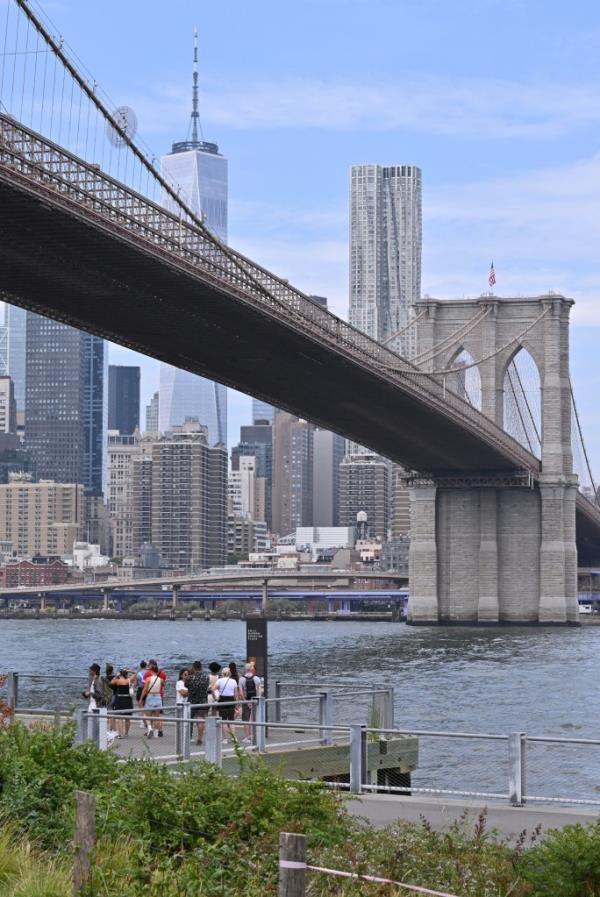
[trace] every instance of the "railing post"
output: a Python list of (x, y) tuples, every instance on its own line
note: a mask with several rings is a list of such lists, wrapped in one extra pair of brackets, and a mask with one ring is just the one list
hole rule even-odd
[(366, 745), (366, 731), (364, 726), (356, 724), (350, 725), (350, 792), (354, 794), (361, 794), (365, 775)]
[(72, 875), (72, 891), (73, 897), (78, 897), (84, 890), (88, 882), (90, 869), (93, 858), (95, 839), (95, 814), (96, 806), (94, 794), (76, 790), (76, 808), (74, 842), (75, 854)]
[(282, 684), (280, 680), (275, 681), (275, 723), (281, 723), (281, 708), (282, 688)]
[(305, 897), (306, 893), (306, 839), (304, 835), (292, 833), (281, 832), (279, 840), (279, 878), (278, 897)]
[(220, 717), (208, 716), (205, 723), (205, 758), (207, 762), (210, 762), (220, 767), (222, 764), (222, 751)]
[(526, 734), (517, 732), (510, 734), (508, 739), (509, 769), (509, 800), (512, 806), (521, 806), (525, 803), (526, 783)]
[(87, 721), (84, 715), (86, 711), (82, 708), (76, 708), (73, 715), (75, 723), (75, 732), (73, 742), (74, 745), (80, 744), (86, 740), (87, 736)]
[(182, 756), (183, 760), (189, 760), (191, 755), (191, 733), (192, 729), (191, 704), (186, 703), (181, 705), (183, 712), (181, 747)]
[(176, 706), (175, 713), (177, 720), (175, 724), (175, 753), (178, 759), (182, 759), (183, 753), (183, 710), (184, 704), (177, 704)]
[(107, 739), (108, 728), (107, 707), (103, 707), (99, 709), (98, 717), (97, 740), (97, 747), (101, 750), (107, 750), (108, 746), (108, 737)]
[(18, 672), (8, 672), (8, 703), (14, 713), (17, 709), (18, 703), (18, 692), (19, 676)]
[(262, 753), (266, 752), (266, 702), (264, 696), (260, 696), (257, 701), (256, 708), (256, 742), (258, 752)]
[(394, 694), (394, 688), (392, 687), (386, 689), (384, 697), (384, 724), (383, 728), (391, 730), (395, 728)]
[[(325, 727), (331, 726), (332, 722), (332, 718), (331, 693), (326, 690), (319, 692), (319, 725)], [(319, 733), (321, 745), (329, 745), (333, 743), (332, 732), (327, 728), (322, 728)]]

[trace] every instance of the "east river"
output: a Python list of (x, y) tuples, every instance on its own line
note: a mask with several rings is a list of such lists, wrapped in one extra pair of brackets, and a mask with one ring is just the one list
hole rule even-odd
[[(396, 725), (405, 729), (494, 733), (525, 732), (531, 735), (600, 738), (600, 722), (597, 711), (600, 658), (600, 626), (568, 628), (504, 627), (492, 628), (456, 627), (412, 628), (400, 623), (336, 622), (272, 622), (269, 626), (269, 680), (296, 683), (298, 692), (316, 691), (323, 682), (347, 685), (350, 694), (336, 702), (335, 722), (366, 722), (369, 690), (394, 686)], [(141, 658), (156, 657), (163, 666), (173, 670), (195, 659), (244, 662), (246, 625), (241, 622), (88, 620), (0, 621), (0, 669), (43, 674), (43, 680), (21, 682), (22, 703), (38, 706), (77, 703), (81, 686), (61, 676), (85, 673), (91, 661), (136, 667)], [(421, 782), (425, 784), (469, 790), (505, 790), (507, 742), (468, 742), (423, 738), (420, 747)], [(531, 794), (560, 781), (551, 793), (600, 798), (600, 747), (568, 748), (531, 745), (529, 755)], [(306, 720), (314, 714), (307, 705), (297, 704), (297, 715)]]

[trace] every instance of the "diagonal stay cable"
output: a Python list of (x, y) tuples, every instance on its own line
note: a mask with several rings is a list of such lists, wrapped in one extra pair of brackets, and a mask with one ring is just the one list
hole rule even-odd
[(430, 349), (425, 350), (414, 358), (413, 362), (418, 365), (427, 363), (440, 354), (448, 347), (460, 341), (477, 326), (479, 325), (484, 318), (488, 316), (491, 311), (490, 307), (482, 310), (469, 321), (450, 334)]
[(569, 384), (571, 399), (582, 448), (593, 491), (594, 498), (594, 502), (597, 502), (597, 492), (595, 483), (583, 434), (574, 393), (571, 381), (569, 379)]
[(550, 305), (543, 312), (522, 331), (511, 339), (506, 343), (487, 355), (468, 364), (442, 370), (428, 371), (419, 370), (410, 372), (402, 369), (401, 373), (409, 373), (412, 375), (434, 377), (460, 372), (479, 365), (495, 357), (506, 349), (518, 342), (542, 320), (550, 310)]

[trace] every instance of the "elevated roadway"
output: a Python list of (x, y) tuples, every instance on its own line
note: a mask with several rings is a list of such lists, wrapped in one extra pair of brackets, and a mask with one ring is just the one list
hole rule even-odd
[[(440, 379), (417, 370), (406, 360), (330, 314), (287, 283), (220, 244), (192, 222), (181, 219), (3, 113), (0, 119), (0, 287), (11, 302), (83, 329), (176, 366), (240, 389), (365, 445), (410, 469), (443, 474), (525, 472), (535, 484), (541, 472), (540, 461), (489, 419), (444, 386)], [(587, 563), (600, 555), (600, 510), (579, 494), (577, 501), (578, 543)]]

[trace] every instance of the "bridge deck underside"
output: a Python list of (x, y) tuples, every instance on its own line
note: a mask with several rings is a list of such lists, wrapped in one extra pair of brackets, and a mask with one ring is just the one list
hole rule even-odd
[(43, 204), (40, 200), (0, 181), (0, 288), (9, 291), (24, 305), (172, 364), (238, 388), (356, 440), (413, 469), (506, 470), (515, 465), (482, 439), (351, 360), (271, 315), (170, 266), (165, 261), (74, 216)]
[[(56, 206), (10, 182), (10, 177), (0, 170), (0, 289), (10, 293), (15, 301), (35, 311), (98, 334), (150, 356), (247, 392), (363, 444), (411, 469), (430, 471), (507, 471), (515, 465), (500, 449), (387, 379), (366, 368), (342, 350), (336, 352), (282, 318), (218, 288), (198, 275), (189, 274), (151, 251), (75, 213)], [(577, 521), (590, 557), (600, 557), (600, 523), (595, 518), (598, 512), (579, 508)]]

